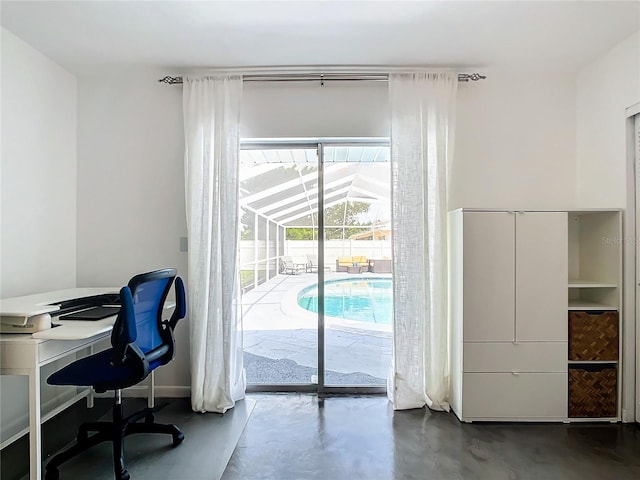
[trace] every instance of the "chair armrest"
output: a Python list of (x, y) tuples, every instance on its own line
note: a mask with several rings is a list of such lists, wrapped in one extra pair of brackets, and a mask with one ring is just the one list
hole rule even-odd
[(186, 316), (186, 297), (184, 285), (183, 281), (180, 277), (176, 277), (175, 282), (175, 286), (176, 306), (174, 311), (171, 317), (167, 322), (169, 326), (173, 331), (178, 321)]

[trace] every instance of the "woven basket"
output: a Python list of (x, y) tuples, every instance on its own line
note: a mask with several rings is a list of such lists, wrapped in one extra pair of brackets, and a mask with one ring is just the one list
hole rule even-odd
[(611, 418), (617, 416), (617, 371), (616, 367), (594, 368), (584, 368), (570, 367), (569, 372), (569, 417)]
[(618, 327), (618, 311), (607, 311), (596, 314), (580, 311), (570, 311), (568, 320), (569, 326), (568, 336), (569, 340), (569, 360), (592, 360), (617, 361), (619, 344)]

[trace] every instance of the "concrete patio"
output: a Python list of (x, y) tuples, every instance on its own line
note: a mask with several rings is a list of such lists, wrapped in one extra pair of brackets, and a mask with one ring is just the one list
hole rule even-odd
[[(317, 273), (303, 273), (295, 275), (279, 275), (243, 295), (242, 299), (245, 363), (248, 384), (308, 384), (317, 382), (317, 315), (296, 306), (297, 293), (304, 287), (317, 283)], [(392, 327), (327, 318), (325, 332), (325, 384), (330, 385), (385, 385), (392, 354)], [(362, 279), (382, 276), (371, 274), (326, 273), (324, 280), (343, 279)]]

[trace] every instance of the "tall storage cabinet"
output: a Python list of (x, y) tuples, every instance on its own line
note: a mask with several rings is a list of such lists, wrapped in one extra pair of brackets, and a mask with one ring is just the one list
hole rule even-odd
[[(615, 243), (615, 225), (619, 226), (619, 212), (607, 212), (599, 217), (564, 211), (461, 210), (451, 212), (449, 218), (450, 253), (451, 361), (452, 409), (462, 421), (571, 421), (570, 410), (576, 412), (577, 391), (592, 391), (600, 380), (612, 382), (611, 377), (618, 375), (617, 363), (602, 363), (618, 353), (611, 345), (617, 338), (604, 343), (597, 352), (581, 352), (588, 360), (570, 360), (569, 346), (584, 350), (575, 333), (593, 330), (617, 330), (618, 317), (609, 308), (620, 306), (610, 285), (619, 285), (619, 269), (608, 264), (622, 261), (615, 251), (600, 248), (606, 238)], [(604, 390), (595, 405), (589, 405), (580, 412), (588, 414), (602, 408), (611, 408), (611, 399)], [(572, 320), (586, 306), (597, 315), (585, 314)], [(603, 374), (594, 374), (594, 370), (606, 370)], [(604, 321), (600, 310), (607, 310)]]

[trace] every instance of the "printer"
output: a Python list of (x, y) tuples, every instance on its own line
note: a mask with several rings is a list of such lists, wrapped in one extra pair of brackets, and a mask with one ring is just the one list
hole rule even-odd
[[(35, 302), (28, 306), (26, 300), (32, 298), (37, 299), (39, 295), (2, 300), (0, 311), (0, 333), (33, 333), (53, 327), (52, 319), (58, 318), (63, 319), (65, 315), (72, 315), (76, 312), (88, 312), (86, 316), (88, 320), (95, 320), (101, 318), (88, 314), (96, 308), (102, 309), (103, 318), (116, 314), (120, 304), (119, 293), (102, 293), (95, 295), (89, 295), (76, 298), (67, 298), (64, 292), (60, 292), (60, 300)], [(78, 319), (83, 319), (81, 314)], [(85, 289), (89, 292), (93, 289)]]

